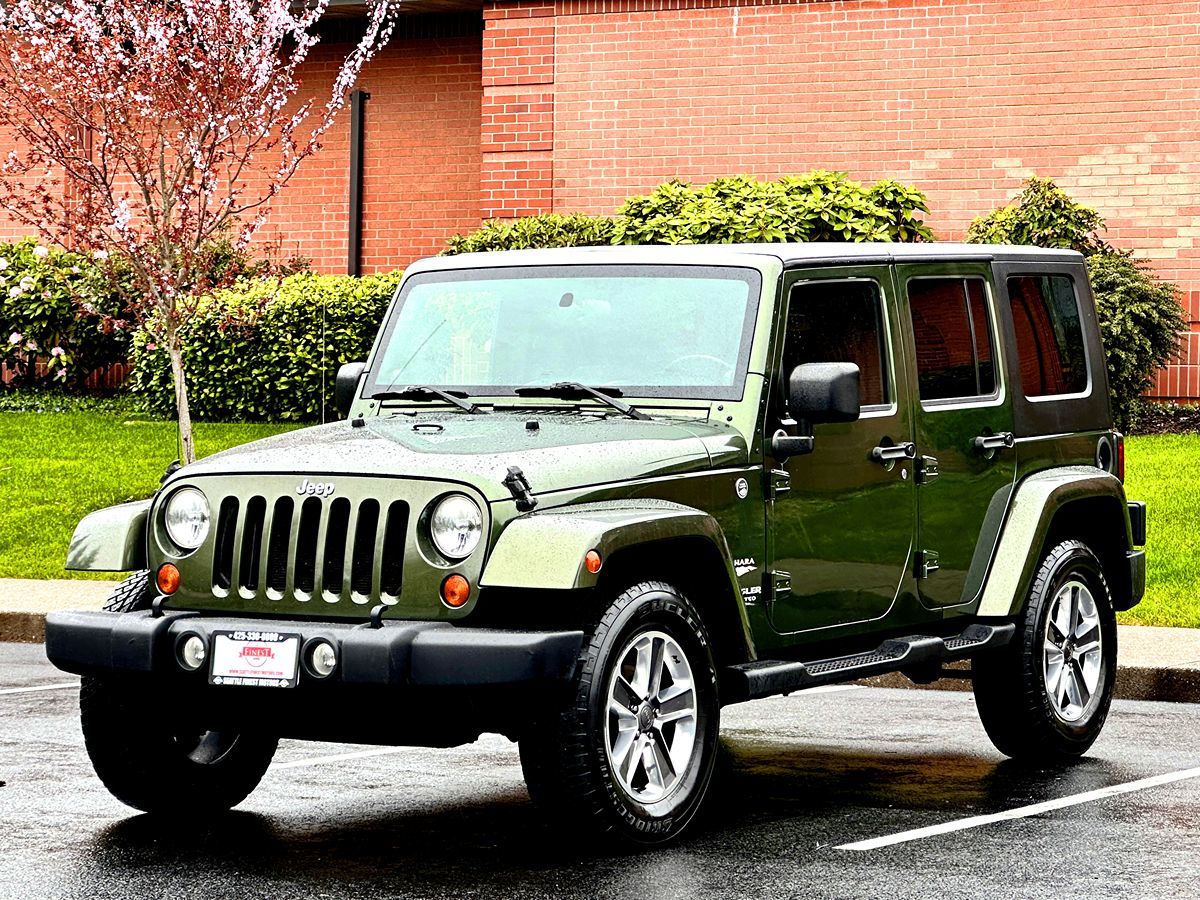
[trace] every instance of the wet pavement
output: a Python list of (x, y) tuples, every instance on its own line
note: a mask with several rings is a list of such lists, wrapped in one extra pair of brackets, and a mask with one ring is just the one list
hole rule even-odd
[[(723, 758), (715, 797), (703, 822), (676, 847), (626, 854), (595, 849), (577, 835), (545, 825), (525, 795), (515, 745), (492, 735), (462, 749), (379, 752), (359, 746), (285, 742), (261, 786), (236, 812), (198, 829), (133, 813), (110, 797), (91, 772), (78, 729), (76, 693), (69, 678), (43, 662), (40, 645), (0, 644), (0, 898), (216, 897), (603, 897), (607, 898), (778, 897), (1200, 897), (1200, 705), (1116, 702), (1106, 730), (1088, 757), (1071, 766), (1036, 769), (1007, 762), (988, 744), (969, 694), (865, 688), (811, 692), (728, 708), (723, 712)], [(838, 849), (842, 845), (1013, 809), (1171, 773), (1180, 779), (1089, 802), (868, 850)]]

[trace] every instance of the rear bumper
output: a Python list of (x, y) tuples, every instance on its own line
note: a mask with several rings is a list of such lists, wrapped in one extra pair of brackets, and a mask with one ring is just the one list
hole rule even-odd
[(358, 624), (217, 617), (185, 612), (167, 612), (156, 618), (148, 611), (119, 614), (89, 611), (50, 612), (46, 622), (46, 654), (55, 667), (77, 674), (141, 674), (204, 679), (203, 673), (186, 672), (177, 661), (176, 646), (183, 635), (198, 634), (211, 646), (212, 632), (270, 630), (301, 634), (302, 644), (313, 638), (325, 638), (337, 648), (339, 664), (331, 676), (317, 680), (301, 667), (299, 688), (308, 682), (326, 689), (334, 684), (415, 688), (455, 688), (521, 686), (561, 683), (571, 676), (582, 641), (582, 631), (533, 632), (461, 627), (449, 623), (393, 621), (376, 628)]

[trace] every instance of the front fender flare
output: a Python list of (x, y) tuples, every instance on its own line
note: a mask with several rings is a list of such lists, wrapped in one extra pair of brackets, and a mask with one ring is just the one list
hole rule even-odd
[(65, 569), (72, 570), (123, 572), (147, 568), (147, 521), (152, 499), (145, 499), (96, 510), (84, 517), (76, 527), (68, 549)]
[(984, 588), (977, 614), (981, 616), (1009, 616), (1019, 614), (1041, 558), (1041, 552), (1056, 514), (1073, 501), (1108, 497), (1115, 501), (1114, 515), (1122, 520), (1124, 548), (1132, 548), (1132, 536), (1123, 485), (1113, 474), (1089, 466), (1070, 466), (1031, 474), (1017, 485)]
[[(645, 499), (594, 502), (536, 512), (514, 520), (505, 527), (493, 550), (481, 578), (481, 587), (569, 591), (595, 587), (604, 573), (590, 573), (585, 566), (585, 554), (594, 548), (606, 562), (622, 551), (678, 539), (696, 539), (708, 542), (720, 557), (724, 585), (714, 583), (714, 595), (725, 593), (720, 588), (727, 584), (730, 608), (722, 608), (726, 598), (706, 597), (699, 600), (714, 600), (718, 605), (709, 609), (715, 618), (709, 625), (721, 633), (712, 635), (716, 641), (724, 643), (740, 659), (755, 659), (753, 636), (733, 562), (724, 534), (714, 517), (698, 509), (662, 500)], [(669, 573), (671, 561), (664, 558), (664, 571)]]
[(712, 516), (698, 509), (666, 501), (650, 500), (631, 500), (588, 503), (537, 512), (515, 519), (506, 526), (491, 553), (481, 579), (481, 586), (549, 590), (570, 590), (595, 587), (601, 575), (587, 571), (584, 559), (587, 551), (595, 549), (605, 561), (622, 549), (675, 538), (701, 537), (711, 541), (721, 553), (732, 585), (737, 585), (731, 556), (721, 528)]

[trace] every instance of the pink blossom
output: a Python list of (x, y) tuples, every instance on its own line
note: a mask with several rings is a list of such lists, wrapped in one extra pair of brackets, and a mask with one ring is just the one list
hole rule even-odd
[(9, 263), (7, 258), (0, 257), (0, 271), (4, 271), (9, 267)]
[(51, 349), (51, 357), (59, 357), (63, 356), (65, 352), (61, 346), (56, 346)]
[(20, 344), (24, 337), (21, 333), (14, 332), (9, 336), (8, 343), (15, 346), (15, 345)]
[(156, 343), (151, 341), (146, 343), (145, 348), (148, 351), (154, 351), (156, 348)]
[(40, 259), (45, 258), (49, 255), (49, 249), (43, 246), (39, 245), (33, 248), (32, 252), (34, 256)]
[(38, 351), (38, 346), (35, 340), (29, 339), (24, 346), (25, 350), (32, 352)]

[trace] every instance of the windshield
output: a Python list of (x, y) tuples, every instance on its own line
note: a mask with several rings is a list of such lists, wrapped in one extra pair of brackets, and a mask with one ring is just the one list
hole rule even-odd
[(373, 368), (367, 394), (407, 385), (424, 385), (463, 391), (470, 395), (503, 395), (520, 388), (571, 382), (619, 390), (624, 396), (741, 399), (761, 280), (754, 269), (687, 266), (629, 266), (625, 265), (475, 269), (418, 274), (407, 281), (387, 325)]

